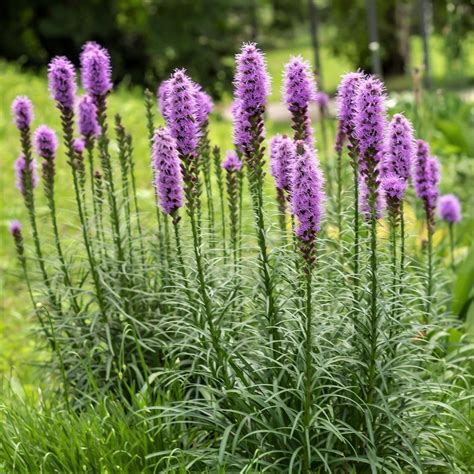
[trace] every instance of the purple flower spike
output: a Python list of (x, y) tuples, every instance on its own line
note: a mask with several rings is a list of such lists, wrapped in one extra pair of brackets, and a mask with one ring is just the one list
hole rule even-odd
[(264, 128), (262, 116), (269, 92), (270, 86), (270, 82), (263, 53), (258, 49), (254, 43), (248, 43), (243, 45), (240, 53), (236, 57), (236, 72), (234, 82), (234, 93), (235, 99), (233, 107), (234, 129), (234, 142), (240, 149), (244, 155), (248, 155), (252, 153), (254, 146), (254, 141), (264, 136)]
[(440, 167), (436, 158), (429, 156), (429, 148), (427, 143), (422, 140), (418, 140), (414, 171), (414, 177), (413, 177), (416, 194), (424, 203), (428, 216), (429, 220), (433, 220), (433, 214), (439, 196), (438, 185), (440, 178)]
[(89, 42), (84, 45), (80, 58), (81, 68), (81, 77), (83, 86), (87, 93), (93, 97), (104, 96), (113, 88), (112, 77), (112, 73), (110, 56), (107, 50), (98, 44), (93, 42)]
[[(367, 220), (371, 220), (371, 210), (370, 203), (369, 190), (366, 181), (363, 176), (359, 176), (359, 202), (358, 204), (359, 210), (364, 216)], [(383, 197), (378, 191), (376, 194), (375, 207), (375, 215), (376, 219), (381, 219), (383, 216), (383, 211), (385, 203)]]
[(226, 170), (227, 172), (240, 171), (242, 164), (241, 160), (238, 157), (236, 152), (232, 150), (230, 150), (226, 153), (226, 157), (222, 164), (222, 168)]
[(10, 223), (9, 227), (9, 231), (12, 236), (16, 238), (20, 236), (21, 236), (22, 226), (22, 225), (18, 220), (14, 220)]
[(308, 106), (310, 102), (316, 100), (317, 96), (316, 90), (316, 86), (309, 63), (299, 57), (292, 57), (289, 62), (285, 65), (284, 90), (284, 99), (291, 112)]
[(199, 84), (195, 84), (195, 95), (194, 93), (196, 107), (195, 112), (196, 118), (198, 123), (200, 127), (203, 127), (208, 121), (209, 114), (212, 112), (214, 105), (212, 99), (209, 94), (202, 90), (201, 86)]
[(55, 131), (45, 125), (40, 125), (35, 132), (34, 137), (34, 144), (37, 154), (42, 158), (49, 160), (54, 160), (56, 152), (58, 147), (58, 143)]
[(53, 58), (48, 67), (48, 80), (51, 97), (56, 101), (59, 106), (65, 109), (72, 109), (74, 104), (76, 92), (76, 75), (74, 65), (65, 57), (60, 56)]
[(336, 101), (337, 114), (341, 131), (346, 137), (351, 138), (354, 130), (354, 119), (356, 110), (355, 99), (357, 90), (359, 85), (365, 78), (364, 74), (360, 72), (353, 72), (344, 75), (342, 78), (337, 90)]
[(153, 140), (152, 161), (152, 166), (154, 170), (155, 182), (156, 189), (159, 199), (159, 203), (162, 209), (165, 214), (172, 214), (183, 206), (183, 187), (181, 169), (175, 139), (172, 137), (167, 128), (161, 127), (155, 131)]
[(168, 101), (170, 90), (170, 80), (166, 80), (161, 82), (158, 88), (157, 93), (158, 104), (159, 110), (161, 114), (166, 121), (169, 119), (169, 106)]
[(357, 141), (359, 153), (359, 167), (360, 173), (367, 176), (374, 173), (376, 167), (382, 158), (384, 146), (384, 132), (386, 124), (385, 105), (385, 94), (384, 87), (381, 81), (373, 76), (369, 76), (365, 80), (360, 82), (358, 86), (355, 100), (354, 135)]
[(30, 162), (29, 166), (30, 174), (26, 173), (26, 161), (23, 154), (18, 157), (15, 164), (16, 187), (24, 196), (28, 187), (27, 179), (31, 178), (31, 189), (36, 188), (39, 182), (39, 177), (37, 173), (36, 166), (36, 162), (33, 158)]
[(385, 196), (385, 200), (388, 208), (393, 214), (397, 215), (400, 210), (400, 206), (406, 191), (407, 181), (401, 177), (395, 174), (387, 174), (382, 177), (382, 187), (384, 191)]
[(93, 100), (89, 96), (85, 95), (86, 96), (81, 97), (78, 103), (78, 123), (79, 133), (83, 136), (87, 138), (91, 138), (96, 137), (100, 134), (100, 127), (97, 120), (97, 108)]
[(279, 189), (289, 191), (291, 187), (291, 171), (296, 158), (296, 153), (294, 143), (287, 135), (277, 135), (270, 140), (270, 159), (271, 173), (275, 180), (276, 187)]
[(168, 101), (169, 111), (169, 115), (168, 124), (170, 132), (176, 143), (179, 153), (183, 156), (187, 156), (194, 155), (199, 144), (200, 135), (199, 126), (195, 115), (196, 105), (194, 96), (195, 86), (189, 77), (185, 74), (185, 70), (181, 70), (177, 69), (173, 74), (170, 80), (170, 88)]
[(315, 94), (315, 101), (318, 105), (319, 109), (322, 113), (326, 113), (329, 105), (330, 99), (329, 95), (324, 92), (320, 91)]
[(309, 102), (316, 100), (316, 87), (313, 75), (309, 64), (300, 57), (293, 57), (288, 64), (285, 65), (284, 90), (284, 100), (291, 114), (293, 125), (292, 127), (295, 131), (295, 140), (305, 140), (308, 144), (312, 144), (313, 140), (311, 122), (308, 111)]
[(30, 127), (33, 117), (33, 108), (31, 100), (25, 96), (17, 96), (14, 100), (11, 108), (14, 121), (16, 127), (20, 130), (25, 130)]
[(298, 237), (304, 242), (308, 242), (314, 239), (320, 230), (322, 215), (323, 217), (324, 185), (324, 180), (313, 148), (303, 141), (298, 141), (296, 144), (296, 158), (292, 170), (292, 177), (291, 182), (292, 194), (291, 198), (292, 210), (299, 220), (299, 224), (295, 232)]
[(75, 153), (80, 154), (78, 155), (82, 154), (85, 148), (85, 143), (83, 139), (81, 138), (75, 138), (73, 142), (73, 146)]
[(462, 218), (461, 209), (461, 205), (459, 199), (453, 194), (446, 194), (441, 197), (439, 201), (439, 214), (442, 219), (450, 224), (460, 222)]
[(343, 131), (341, 126), (341, 122), (338, 122), (338, 126), (335, 140), (334, 149), (338, 155), (342, 153), (345, 140), (346, 137), (344, 131)]
[(411, 170), (412, 162), (415, 151), (413, 135), (413, 129), (411, 123), (401, 114), (394, 115), (387, 128), (386, 146), (386, 150), (384, 158), (382, 162), (381, 175), (394, 174), (406, 181), (409, 179)]

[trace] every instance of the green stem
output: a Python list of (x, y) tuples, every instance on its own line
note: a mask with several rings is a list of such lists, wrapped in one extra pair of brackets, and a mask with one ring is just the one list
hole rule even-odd
[(428, 323), (430, 318), (432, 299), (432, 285), (433, 263), (433, 226), (431, 222), (430, 214), (431, 213), (427, 212), (427, 232), (428, 236), (427, 249), (427, 258), (427, 293), (426, 310), (425, 323)]
[(453, 223), (449, 223), (449, 235), (450, 247), (451, 267), (454, 272), (455, 269), (454, 250), (454, 228)]
[(313, 367), (312, 358), (312, 273), (310, 263), (305, 270), (305, 281), (306, 285), (305, 292), (306, 299), (305, 310), (305, 343), (304, 356), (305, 362), (304, 385), (304, 396), (303, 417), (304, 435), (303, 472), (309, 472), (311, 465), (311, 440), (310, 433), (312, 406), (313, 401), (312, 392)]
[(342, 151), (337, 154), (337, 202), (336, 206), (337, 212), (338, 236), (340, 243), (342, 247), (342, 186)]
[(277, 200), (279, 215), (279, 221), (281, 236), (282, 241), (283, 245), (286, 245), (287, 240), (287, 236), (286, 205), (286, 198), (285, 193), (283, 189), (277, 188)]

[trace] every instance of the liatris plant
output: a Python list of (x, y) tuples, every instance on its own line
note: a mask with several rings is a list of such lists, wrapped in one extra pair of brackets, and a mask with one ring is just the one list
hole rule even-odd
[(375, 386), (377, 375), (377, 352), (379, 347), (380, 321), (380, 309), (378, 305), (378, 296), (379, 290), (378, 281), (377, 242), (378, 199), (380, 195), (379, 182), (379, 164), (382, 158), (384, 142), (385, 112), (384, 101), (385, 97), (383, 84), (374, 77), (367, 77), (358, 84), (355, 101), (354, 134), (357, 141), (357, 147), (359, 155), (358, 167), (359, 173), (367, 189), (367, 196), (369, 212), (370, 232), (370, 295), (369, 302), (370, 306), (369, 319), (362, 324), (368, 343), (364, 348), (367, 364), (367, 384), (364, 395), (369, 407), (375, 394)]
[[(359, 72), (344, 74), (338, 87), (336, 101), (338, 114), (338, 139), (337, 146), (340, 151), (338, 154), (338, 176), (341, 176), (342, 156), (343, 143), (347, 140), (348, 150), (351, 161), (353, 172), (354, 203), (359, 203), (359, 181), (358, 144), (354, 133), (355, 129), (355, 125), (354, 121), (356, 110), (356, 93), (358, 86), (364, 79), (364, 74)], [(357, 286), (359, 278), (359, 214), (358, 205), (354, 204), (354, 218), (353, 222), (354, 234), (353, 265), (354, 278)], [(339, 196), (338, 211), (339, 217), (341, 213), (341, 188), (339, 187), (338, 196)]]
[(427, 233), (427, 289), (426, 312), (425, 321), (427, 322), (430, 315), (432, 295), (433, 275), (433, 236), (435, 224), (435, 211), (439, 195), (438, 185), (440, 177), (439, 163), (437, 162), (436, 158), (429, 156), (430, 153), (428, 144), (422, 140), (417, 140), (417, 147), (413, 179), (415, 190), (418, 197), (423, 203), (425, 214)]
[[(62, 118), (62, 146), (58, 147), (55, 132), (42, 124), (31, 137), (32, 105), (22, 97), (13, 106), (14, 122), (20, 132), (21, 157), (17, 164), (17, 181), (31, 221), (33, 253), (18, 222), (10, 228), (25, 283), (45, 337), (34, 338), (50, 346), (50, 368), (52, 389), (42, 392), (48, 412), (34, 408), (22, 419), (2, 410), (0, 464), (8, 470), (35, 471), (40, 462), (46, 472), (115, 469), (124, 465), (135, 471), (310, 472), (419, 472), (467, 470), (455, 456), (469, 426), (462, 412), (471, 391), (468, 373), (451, 362), (457, 355), (444, 359), (446, 331), (456, 323), (443, 312), (446, 305), (431, 304), (428, 345), (416, 336), (427, 299), (416, 292), (421, 275), (408, 265), (405, 279), (394, 280), (398, 266), (397, 232), (409, 177), (411, 127), (400, 114), (386, 124), (383, 85), (376, 79), (355, 72), (344, 77), (338, 93), (338, 229), (354, 226), (355, 241), (339, 237), (340, 252), (334, 255), (331, 213), (322, 229), (325, 200), (323, 179), (308, 120), (302, 118), (315, 87), (308, 66), (293, 58), (285, 73), (292, 99), (285, 101), (297, 118), (299, 141), (282, 134), (270, 141), (269, 163), (285, 214), (291, 212), (294, 246), (282, 244), (266, 203), (264, 115), (270, 85), (262, 52), (253, 44), (245, 44), (238, 56), (233, 107), (235, 152), (227, 152), (224, 160), (211, 132), (209, 97), (180, 69), (159, 88), (159, 106), (167, 126), (157, 125), (155, 95), (146, 91), (142, 137), (131, 138), (125, 106), (115, 117), (112, 142), (108, 102), (112, 89), (110, 58), (101, 46), (88, 42), (81, 55), (82, 81), (87, 94), (77, 101), (74, 66), (66, 58), (53, 59), (49, 71), (50, 91)], [(432, 222), (439, 176), (435, 161), (425, 152), (416, 159), (415, 187)], [(75, 210), (68, 210), (68, 225), (62, 225), (56, 184), (64, 166), (71, 167), (71, 188), (75, 188)], [(149, 140), (153, 182), (135, 180), (135, 151)], [(202, 231), (199, 220), (201, 179), (206, 187), (202, 210), (210, 219), (220, 206), (222, 233)], [(34, 159), (41, 159), (45, 197), (51, 211), (41, 218)], [(75, 445), (78, 456), (50, 456), (51, 446), (56, 446), (56, 432)], [(354, 199), (343, 191), (353, 189), (343, 170), (342, 153), (346, 140), (354, 173)], [(376, 237), (380, 219), (391, 221), (391, 246)], [(157, 207), (158, 233), (152, 214), (140, 211), (141, 200)], [(241, 230), (255, 223), (257, 242)], [(444, 205), (443, 215), (454, 222), (457, 214)], [(110, 465), (104, 446), (119, 453)], [(42, 426), (33, 442), (31, 425)], [(244, 171), (250, 190), (242, 188)]]
[(382, 161), (381, 168), (382, 179), (386, 176), (392, 176), (387, 183), (388, 189), (384, 186), (385, 192), (390, 202), (389, 207), (391, 226), (396, 228), (392, 230), (394, 237), (396, 237), (397, 218), (399, 215), (401, 241), (400, 258), (400, 268), (401, 276), (403, 276), (405, 264), (405, 237), (404, 196), (408, 181), (411, 175), (412, 163), (415, 153), (412, 124), (401, 114), (395, 114), (387, 127), (386, 152)]
[(228, 202), (230, 227), (230, 236), (234, 267), (235, 268), (237, 264), (238, 250), (239, 215), (239, 207), (240, 193), (239, 180), (242, 163), (238, 157), (236, 152), (231, 150), (227, 152), (226, 157), (222, 164), (222, 168), (226, 171), (226, 182)]
[(313, 414), (313, 388), (314, 364), (313, 360), (312, 279), (312, 273), (316, 257), (316, 237), (320, 229), (321, 219), (323, 211), (323, 178), (313, 148), (300, 139), (296, 144), (296, 158), (294, 163), (291, 167), (291, 196), (292, 210), (299, 222), (294, 232), (299, 240), (300, 248), (304, 262), (305, 285), (304, 338), (304, 394), (302, 411), (303, 411), (304, 442), (303, 447), (303, 473), (311, 470), (311, 450), (310, 439), (311, 421)]
[(247, 173), (256, 223), (260, 265), (264, 294), (265, 306), (265, 315), (271, 335), (271, 348), (273, 352), (279, 340), (277, 325), (278, 325), (275, 289), (273, 284), (265, 232), (265, 226), (263, 208), (264, 149), (262, 145), (265, 133), (263, 115), (269, 93), (269, 79), (263, 54), (252, 42), (243, 46), (240, 53), (236, 57), (236, 73), (234, 83), (235, 100), (233, 109), (234, 115), (234, 142), (239, 148), (247, 165)]
[(287, 135), (277, 135), (270, 140), (270, 161), (271, 173), (274, 178), (277, 191), (277, 201), (279, 210), (280, 226), (283, 242), (286, 242), (287, 222), (287, 193), (289, 193), (291, 188), (291, 172), (295, 157), (294, 143)]
[(451, 266), (454, 270), (455, 267), (454, 254), (454, 224), (460, 222), (462, 218), (461, 211), (461, 205), (458, 198), (453, 194), (447, 194), (440, 197), (438, 207), (439, 215), (441, 219), (448, 223), (449, 233), (450, 250), (451, 262)]

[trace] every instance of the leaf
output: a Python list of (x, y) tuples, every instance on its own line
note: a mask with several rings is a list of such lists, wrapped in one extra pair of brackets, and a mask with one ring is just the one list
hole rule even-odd
[(453, 295), (452, 309), (455, 314), (457, 314), (460, 319), (465, 319), (470, 306), (474, 298), (474, 245), (473, 245), (468, 255), (458, 268), (456, 280), (454, 284)]

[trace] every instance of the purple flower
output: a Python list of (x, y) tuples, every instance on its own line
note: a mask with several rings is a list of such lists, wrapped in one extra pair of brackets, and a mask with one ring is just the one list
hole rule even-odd
[(197, 121), (200, 127), (201, 127), (208, 122), (208, 115), (212, 112), (214, 105), (212, 99), (209, 94), (202, 90), (201, 86), (199, 84), (195, 84), (195, 90), (194, 94), (195, 102), (195, 113)]
[(410, 175), (413, 157), (415, 152), (413, 134), (413, 129), (411, 123), (401, 114), (394, 115), (387, 128), (386, 135), (385, 154), (381, 166), (381, 175), (394, 174), (406, 181), (409, 179)]
[(195, 115), (196, 105), (194, 94), (194, 85), (190, 78), (185, 74), (185, 70), (181, 70), (177, 69), (173, 74), (170, 80), (170, 88), (168, 101), (169, 113), (168, 125), (170, 132), (176, 143), (179, 153), (183, 156), (194, 155), (199, 145), (200, 133), (199, 126)]
[(97, 137), (100, 133), (100, 127), (97, 120), (97, 108), (93, 100), (89, 96), (85, 95), (80, 98), (78, 105), (78, 123), (79, 133), (83, 136), (87, 138)]
[(316, 99), (316, 87), (313, 75), (309, 64), (300, 57), (293, 57), (288, 64), (285, 65), (284, 90), (284, 99), (291, 113), (293, 125), (292, 127), (295, 131), (295, 140), (304, 139), (309, 145), (313, 142), (311, 122), (308, 111), (308, 107), (310, 102)]
[(418, 140), (415, 162), (413, 179), (416, 194), (424, 203), (426, 211), (427, 211), (429, 220), (433, 220), (433, 213), (439, 196), (438, 185), (440, 178), (440, 167), (436, 158), (428, 156), (430, 152), (428, 144), (422, 140)]
[(14, 100), (11, 108), (14, 122), (16, 126), (19, 130), (24, 130), (30, 127), (33, 117), (33, 107), (31, 101), (28, 97), (24, 96), (17, 96)]
[(296, 235), (302, 240), (306, 242), (313, 240), (320, 229), (321, 221), (323, 214), (324, 188), (324, 179), (317, 160), (314, 149), (305, 142), (300, 140), (296, 142), (296, 158), (292, 168), (291, 179), (291, 185), (292, 193), (291, 197), (292, 211), (298, 218), (299, 224), (295, 231)]
[(345, 140), (346, 137), (341, 125), (341, 123), (339, 120), (338, 125), (335, 141), (334, 148), (337, 154), (341, 154), (342, 152)]
[(289, 191), (291, 186), (291, 171), (296, 158), (296, 153), (294, 143), (287, 135), (277, 135), (270, 140), (270, 161), (271, 173), (275, 180), (276, 188)]
[(41, 157), (47, 160), (54, 160), (55, 155), (58, 147), (58, 143), (55, 131), (45, 125), (40, 125), (35, 132), (34, 137), (34, 144), (37, 154)]
[(315, 102), (317, 103), (321, 113), (326, 113), (329, 105), (330, 99), (329, 95), (324, 92), (320, 91), (315, 94)]
[(253, 151), (255, 141), (264, 136), (264, 128), (262, 116), (269, 92), (270, 82), (263, 53), (258, 49), (254, 43), (247, 43), (242, 46), (241, 52), (236, 57), (236, 72), (234, 82), (234, 92), (235, 100), (233, 109), (234, 125), (234, 142), (239, 147), (243, 154), (247, 155)]
[(356, 93), (358, 87), (365, 77), (362, 72), (351, 72), (343, 76), (337, 90), (336, 101), (337, 114), (341, 131), (346, 137), (351, 138), (354, 128), (354, 120), (356, 109), (355, 101)]
[(392, 213), (397, 214), (400, 210), (400, 205), (403, 199), (406, 189), (407, 185), (407, 181), (398, 175), (393, 173), (383, 175), (381, 184), (384, 192), (385, 198), (386, 203), (388, 208)]
[(89, 95), (94, 96), (104, 96), (113, 88), (112, 77), (112, 71), (111, 67), (110, 56), (107, 50), (98, 44), (93, 42), (89, 42), (84, 45), (80, 56), (82, 85)]
[(153, 140), (152, 159), (152, 166), (154, 170), (155, 184), (156, 189), (159, 199), (159, 203), (164, 213), (171, 214), (183, 206), (183, 189), (181, 169), (175, 139), (172, 137), (167, 128), (161, 127), (155, 131)]
[[(358, 206), (359, 210), (364, 216), (367, 220), (371, 220), (371, 211), (369, 191), (366, 181), (363, 176), (359, 176), (359, 199)], [(375, 213), (376, 219), (380, 219), (383, 215), (384, 201), (382, 195), (377, 191), (375, 198)]]
[(236, 171), (240, 171), (242, 164), (241, 160), (238, 157), (236, 152), (232, 150), (230, 150), (226, 153), (226, 157), (222, 164), (222, 168), (229, 172)]
[(11, 220), (9, 227), (9, 231), (12, 236), (16, 238), (21, 237), (22, 225), (18, 220), (13, 220), (12, 222)]
[(16, 187), (24, 196), (29, 186), (27, 180), (30, 179), (31, 190), (32, 189), (36, 188), (39, 182), (39, 177), (37, 173), (36, 166), (36, 162), (33, 158), (29, 164), (29, 169), (30, 173), (26, 173), (26, 162), (25, 158), (23, 154), (21, 154), (16, 161), (15, 165)]
[(289, 62), (285, 65), (284, 80), (284, 100), (290, 111), (297, 111), (302, 108), (308, 107), (310, 102), (316, 100), (317, 95), (316, 90), (316, 86), (310, 65), (299, 56), (295, 57), (292, 57)]
[(169, 119), (169, 108), (168, 101), (170, 90), (170, 80), (166, 80), (161, 82), (158, 88), (157, 92), (158, 104), (159, 110), (161, 114), (166, 121)]
[(74, 104), (76, 91), (76, 75), (74, 65), (65, 57), (60, 56), (53, 58), (48, 67), (48, 80), (51, 97), (63, 108), (68, 109), (72, 109)]
[(80, 154), (78, 155), (82, 154), (85, 148), (85, 143), (83, 139), (81, 138), (75, 138), (73, 142), (73, 146), (75, 153)]
[(447, 194), (442, 196), (439, 200), (439, 214), (441, 218), (445, 221), (449, 223), (455, 223), (460, 222), (462, 218), (461, 211), (461, 205), (459, 199), (453, 194)]
[(384, 139), (384, 132), (386, 124), (385, 106), (384, 102), (385, 98), (384, 86), (380, 80), (373, 76), (369, 76), (358, 84), (355, 100), (354, 131), (354, 135), (356, 139), (359, 153), (359, 167), (360, 173), (366, 176), (373, 174), (383, 155)]

